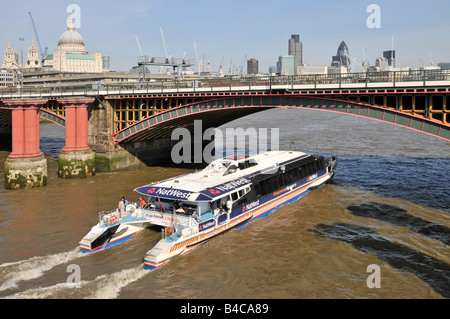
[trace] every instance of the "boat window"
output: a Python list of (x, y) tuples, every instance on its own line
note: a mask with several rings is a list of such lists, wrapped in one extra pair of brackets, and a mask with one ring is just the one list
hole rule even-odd
[(232, 166), (231, 164), (223, 175), (224, 176), (234, 173), (238, 170), (237, 169), (236, 165), (232, 164)]
[(246, 204), (248, 200), (248, 198), (246, 197), (242, 198), (241, 197), (238, 201), (238, 206), (241, 206)]
[(277, 176), (273, 176), (271, 179), (272, 187), (272, 191), (274, 191), (282, 187), (281, 186), (281, 185), (278, 184), (278, 180)]
[(259, 183), (254, 185), (255, 192), (257, 196), (261, 196), (262, 195), (261, 190), (260, 184)]
[(252, 160), (246, 160), (242, 162), (241, 161), (238, 165), (241, 170), (257, 165), (257, 162), (255, 160), (251, 159)]
[(263, 196), (270, 192), (269, 190), (268, 192), (267, 185), (267, 180), (265, 180), (260, 182), (261, 194)]
[(238, 194), (239, 193), (235, 192), (231, 194), (231, 197), (233, 201), (237, 200), (238, 198)]
[(320, 170), (324, 169), (325, 168), (325, 164), (324, 157), (322, 156), (320, 156), (318, 160), (319, 162), (319, 166)]
[(223, 204), (227, 202), (229, 198), (228, 194), (227, 196), (225, 196), (217, 200), (216, 201), (214, 205), (214, 208), (222, 208)]
[(227, 161), (223, 161), (222, 164), (223, 166), (227, 168), (231, 163)]
[(209, 164), (205, 169), (205, 171), (222, 171), (227, 169), (231, 162), (227, 161), (221, 161), (217, 160)]
[(280, 175), (277, 175), (277, 177), (279, 188), (281, 188), (285, 186), (285, 183), (283, 179), (283, 175), (282, 174), (278, 174)]
[(240, 189), (242, 190), (239, 190), (239, 197), (242, 197), (244, 194), (244, 189)]

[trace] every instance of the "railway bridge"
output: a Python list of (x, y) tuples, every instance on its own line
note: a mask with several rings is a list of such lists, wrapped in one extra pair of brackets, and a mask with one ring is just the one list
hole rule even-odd
[(100, 171), (114, 171), (137, 168), (143, 165), (156, 165), (170, 161), (171, 148), (178, 142), (170, 139), (174, 128), (184, 128), (194, 133), (194, 120), (202, 120), (202, 129), (214, 128), (238, 118), (276, 107), (321, 110), (376, 120), (418, 131), (446, 140), (450, 140), (450, 73), (446, 70), (431, 70), (433, 71), (359, 73), (331, 75), (208, 78), (113, 85), (99, 85), (86, 87), (32, 88), (18, 92), (14, 89), (0, 92), (0, 141), (11, 141), (11, 152), (5, 163), (5, 187), (13, 189), (42, 186), (46, 184), (47, 168), (46, 159), (39, 146), (39, 118), (45, 118), (65, 128), (65, 144), (58, 158), (58, 175), (62, 178), (89, 177)]

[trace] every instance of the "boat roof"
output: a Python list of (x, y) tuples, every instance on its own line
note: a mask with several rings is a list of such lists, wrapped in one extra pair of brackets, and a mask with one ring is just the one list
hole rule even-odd
[(293, 151), (270, 151), (251, 156), (229, 156), (215, 160), (208, 165), (205, 169), (136, 188), (134, 191), (147, 196), (153, 196), (166, 199), (185, 201), (213, 201), (235, 191), (250, 185), (252, 176), (263, 174), (273, 174), (282, 166), (295, 160), (309, 156), (310, 155), (301, 152)]

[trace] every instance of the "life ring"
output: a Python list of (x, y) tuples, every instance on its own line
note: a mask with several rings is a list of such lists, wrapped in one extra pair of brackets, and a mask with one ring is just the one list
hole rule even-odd
[(167, 226), (169, 227), (166, 227), (166, 236), (170, 236), (172, 234), (172, 230), (173, 231), (171, 226)]
[(113, 225), (118, 222), (118, 220), (117, 215), (114, 215), (110, 217), (110, 221), (109, 219), (111, 225)]

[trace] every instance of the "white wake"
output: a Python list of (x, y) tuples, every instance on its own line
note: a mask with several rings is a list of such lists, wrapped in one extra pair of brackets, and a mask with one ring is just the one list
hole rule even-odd
[(83, 298), (90, 299), (112, 299), (118, 297), (121, 289), (129, 284), (138, 280), (150, 271), (145, 269), (142, 264), (141, 266), (135, 268), (127, 269), (111, 274), (103, 274), (90, 281), (80, 281), (78, 288), (72, 283), (60, 283), (47, 287), (41, 287), (24, 291), (5, 297), (5, 299), (36, 299), (51, 298), (64, 299), (75, 298), (79, 299)]
[(33, 257), (27, 260), (1, 264), (0, 267), (0, 291), (17, 288), (17, 282), (32, 280), (40, 277), (47, 271), (60, 264), (66, 263), (72, 260), (80, 257), (84, 255), (78, 247), (71, 251), (45, 256), (39, 256)]

